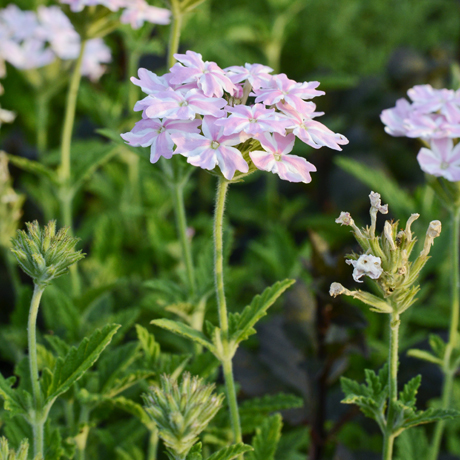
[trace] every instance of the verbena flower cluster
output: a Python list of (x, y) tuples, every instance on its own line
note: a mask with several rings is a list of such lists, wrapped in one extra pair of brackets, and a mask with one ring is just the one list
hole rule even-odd
[[(41, 6), (36, 11), (22, 11), (15, 5), (11, 4), (0, 11), (0, 57), (17, 68), (23, 70), (38, 68), (51, 64), (57, 59), (68, 60), (73, 60), (77, 58), (80, 52), (81, 42), (80, 37), (67, 17), (58, 6)], [(111, 51), (99, 37), (87, 41), (83, 58), (81, 71), (82, 75), (87, 76), (93, 80), (98, 80), (106, 68), (101, 64), (111, 62)]]
[[(204, 61), (199, 53), (187, 50), (186, 54), (174, 54), (177, 62), (166, 75), (160, 76), (143, 68), (139, 69), (139, 79), (132, 78), (133, 83), (140, 87), (148, 96), (136, 103), (134, 111), (142, 111), (142, 118), (130, 132), (121, 135), (131, 146), (151, 147), (150, 161), (155, 164), (161, 156), (170, 159), (174, 153), (187, 157), (188, 163), (211, 171), (218, 165), (224, 177), (228, 180), (232, 179), (237, 171), (244, 174), (255, 168), (278, 174), (284, 180), (307, 183), (311, 181), (310, 173), (316, 170), (315, 166), (301, 157), (290, 154), (294, 146), (295, 137), (316, 149), (325, 146), (337, 150), (349, 142), (343, 135), (335, 133), (313, 118), (323, 114), (316, 111), (316, 105), (309, 100), (325, 93), (316, 89), (320, 82), (309, 82), (299, 83), (290, 79), (284, 74), (272, 75), (270, 67), (258, 64), (248, 64), (221, 69), (215, 62)], [(248, 96), (255, 98), (254, 103), (246, 106)]]
[(460, 146), (457, 141), (460, 136), (460, 90), (455, 91), (451, 89), (435, 89), (429, 84), (413, 86), (407, 93), (411, 101), (402, 98), (397, 101), (395, 107), (383, 111), (380, 118), (385, 125), (385, 131), (392, 136), (404, 136), (412, 138), (419, 138), (427, 145), (419, 151), (417, 158), (421, 168), (425, 172), (438, 177), (443, 177), (450, 181), (460, 181)]
[(148, 22), (156, 24), (169, 24), (171, 13), (169, 10), (149, 5), (145, 0), (61, 0), (61, 3), (69, 5), (72, 11), (77, 12), (82, 11), (84, 7), (89, 6), (101, 5), (115, 12), (123, 9), (120, 21), (123, 23), (129, 24), (135, 29), (140, 28), (144, 22)]

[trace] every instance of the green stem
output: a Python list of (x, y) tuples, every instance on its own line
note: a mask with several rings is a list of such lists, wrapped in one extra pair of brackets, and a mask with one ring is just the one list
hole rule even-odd
[(393, 428), (394, 424), (395, 408), (394, 404), (397, 400), (397, 383), (398, 361), (398, 351), (399, 333), (400, 321), (398, 313), (395, 312), (390, 315), (390, 336), (389, 359), (389, 402), (386, 427), (384, 433), (383, 460), (392, 460), (393, 456), (393, 449), (395, 437)]
[(38, 93), (36, 102), (37, 106), (37, 125), (36, 140), (38, 152), (40, 156), (47, 150), (48, 140), (48, 135), (47, 130), (48, 130), (49, 100), (47, 93)]
[(157, 460), (158, 444), (158, 430), (155, 428), (150, 431), (147, 460)]
[(184, 185), (176, 181), (172, 186), (172, 191), (177, 228), (184, 260), (189, 288), (192, 295), (196, 292), (196, 283), (190, 243), (187, 233), (187, 225), (184, 202), (184, 195), (183, 191)]
[(242, 441), (242, 437), (234, 379), (233, 374), (229, 338), (227, 308), (224, 287), (223, 260), (223, 220), (226, 194), (228, 189), (229, 182), (220, 177), (218, 184), (216, 199), (214, 223), (215, 270), (215, 285), (218, 308), (219, 322), (222, 335), (223, 358), (222, 363), (226, 388), (227, 398), (234, 438), (234, 442), (238, 443)]
[(139, 93), (138, 92), (138, 87), (130, 82), (130, 78), (135, 75), (137, 75), (137, 71), (141, 54), (139, 52), (129, 48), (128, 67), (128, 73), (127, 77), (128, 81), (128, 110), (132, 111), (136, 102), (137, 102)]
[(76, 448), (77, 446), (76, 459), (79, 460), (85, 460), (85, 456), (86, 450), (87, 440), (89, 433), (89, 428), (88, 423), (91, 410), (86, 404), (82, 404), (80, 412), (79, 421), (79, 433), (76, 437)]
[[(442, 394), (442, 409), (448, 409), (451, 407), (454, 376), (456, 369), (451, 369), (451, 356), (453, 351), (457, 345), (457, 339), (459, 323), (459, 245), (460, 213), (460, 208), (457, 207), (452, 210), (451, 218), (452, 216), (451, 263), (452, 261), (451, 272), (452, 276), (451, 281), (451, 295), (452, 299), (450, 324), (449, 333), (449, 340), (446, 349), (444, 360), (444, 382)], [(430, 451), (429, 460), (437, 460), (445, 426), (445, 420), (437, 421), (432, 441)]]
[(173, 55), (178, 52), (181, 33), (182, 21), (182, 13), (180, 8), (180, 4), (178, 0), (172, 0), (171, 3), (172, 20), (172, 24), (170, 34), (169, 44), (168, 61), (168, 68), (170, 68), (174, 65), (176, 61)]
[(28, 325), (28, 341), (29, 361), (32, 389), (34, 405), (34, 415), (32, 419), (33, 434), (34, 440), (34, 455), (43, 455), (44, 449), (44, 420), (42, 416), (42, 399), (39, 381), (36, 339), (36, 324), (38, 311), (41, 297), (45, 288), (35, 284), (29, 312)]

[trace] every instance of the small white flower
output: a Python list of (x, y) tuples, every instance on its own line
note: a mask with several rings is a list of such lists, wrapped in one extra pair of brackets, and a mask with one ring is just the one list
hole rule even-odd
[(388, 204), (384, 205), (381, 204), (381, 198), (380, 194), (372, 191), (369, 196), (370, 200), (371, 206), (379, 211), (383, 214), (387, 214), (388, 212)]
[(350, 226), (354, 224), (354, 221), (351, 216), (350, 213), (346, 212), (341, 212), (339, 217), (335, 220), (336, 223), (340, 223), (341, 225), (345, 225)]
[(357, 282), (362, 283), (361, 278), (365, 275), (369, 276), (372, 279), (378, 279), (381, 275), (383, 271), (381, 267), (381, 261), (380, 257), (376, 257), (372, 255), (368, 254), (362, 254), (358, 260), (347, 260), (346, 263), (354, 267), (353, 274), (353, 279)]

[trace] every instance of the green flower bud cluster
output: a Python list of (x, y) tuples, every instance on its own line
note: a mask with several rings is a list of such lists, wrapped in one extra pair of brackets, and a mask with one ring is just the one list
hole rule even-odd
[(372, 306), (372, 310), (381, 313), (403, 312), (415, 302), (415, 295), (419, 290), (419, 286), (415, 285), (421, 270), (427, 262), (433, 241), (441, 232), (441, 221), (434, 221), (430, 223), (426, 234), (423, 249), (413, 262), (409, 260), (416, 242), (411, 230), (412, 223), (418, 218), (420, 214), (412, 214), (408, 220), (404, 229), (400, 229), (399, 222), (386, 221), (381, 236), (375, 235), (377, 212), (384, 214), (388, 213), (388, 205), (381, 206), (380, 195), (371, 191), (370, 196), (371, 206), (370, 212), (371, 218), (371, 227), (358, 228), (349, 214), (342, 212), (336, 222), (345, 225), (351, 226), (353, 232), (365, 255), (370, 255), (378, 268), (378, 273), (373, 265), (367, 272), (363, 262), (364, 255), (352, 254), (348, 256), (347, 263), (360, 268), (359, 277), (366, 275), (374, 279), (381, 293), (380, 297), (359, 290), (355, 291), (350, 291), (338, 283), (332, 283), (330, 291), (330, 295), (334, 297), (341, 294), (350, 295)]
[(0, 246), (6, 248), (10, 248), (10, 241), (17, 229), (18, 222), (22, 214), (22, 207), (25, 197), (16, 193), (12, 187), (12, 181), (9, 174), (8, 167), (8, 158), (6, 153), (0, 151)]
[(184, 460), (192, 447), (197, 442), (199, 434), (205, 429), (210, 421), (217, 413), (222, 405), (223, 395), (217, 395), (213, 392), (216, 386), (203, 384), (203, 379), (194, 376), (193, 379), (189, 373), (184, 373), (180, 384), (173, 377), (162, 375), (159, 386), (151, 387), (149, 393), (144, 396), (146, 411), (158, 426), (160, 436), (174, 460)]
[[(28, 460), (28, 456), (29, 446), (27, 439), (24, 439), (21, 443), (17, 452), (9, 448), (8, 440), (4, 436), (0, 440), (0, 460)], [(34, 457), (34, 460), (42, 460), (42, 455), (37, 455), (39, 456)]]
[(16, 235), (12, 240), (12, 250), (22, 270), (32, 278), (37, 286), (44, 287), (51, 283), (52, 280), (67, 272), (70, 266), (80, 260), (86, 255), (74, 250), (75, 246), (79, 239), (74, 237), (69, 234), (70, 228), (62, 228), (56, 234), (56, 221), (50, 221), (42, 230), (37, 221), (31, 223), (27, 223), (28, 232), (22, 231), (17, 231)]

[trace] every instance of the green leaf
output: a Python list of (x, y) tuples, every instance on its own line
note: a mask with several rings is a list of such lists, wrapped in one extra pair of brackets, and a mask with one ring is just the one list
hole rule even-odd
[(148, 158), (148, 156), (145, 149), (134, 148), (127, 145), (121, 137), (119, 132), (108, 128), (101, 129), (97, 129), (95, 132), (111, 140), (115, 143), (134, 153), (144, 159)]
[(202, 444), (203, 443), (199, 442), (192, 447), (188, 454), (186, 458), (186, 460), (202, 460)]
[(252, 443), (254, 449), (255, 450), (248, 455), (248, 460), (274, 460), (275, 455), (281, 435), (282, 423), (282, 418), (280, 414), (276, 414), (267, 418), (266, 418), (262, 425), (256, 429), (256, 434), (253, 438)]
[(142, 326), (138, 324), (135, 325), (137, 334), (141, 347), (145, 354), (148, 361), (151, 363), (155, 362), (158, 358), (161, 352), (160, 345), (156, 341), (154, 335), (148, 332), (148, 330)]
[(442, 360), (444, 359), (446, 348), (446, 343), (444, 342), (442, 338), (437, 335), (433, 334), (430, 334), (429, 339), (429, 343), (435, 355), (438, 357)]
[(144, 409), (141, 405), (133, 401), (122, 396), (114, 398), (106, 398), (113, 406), (125, 411), (130, 414), (136, 417), (150, 430), (154, 429), (156, 425), (150, 418)]
[(69, 346), (66, 342), (59, 337), (55, 335), (45, 335), (45, 339), (49, 344), (58, 357), (64, 357), (66, 356), (68, 352), (70, 347)]
[(59, 183), (58, 177), (54, 171), (37, 161), (33, 161), (26, 158), (13, 155), (7, 155), (10, 162), (21, 169), (39, 176), (44, 177), (50, 180), (53, 184), (58, 185)]
[(0, 372), (0, 396), (4, 401), (4, 409), (10, 411), (12, 415), (26, 415), (28, 412), (28, 407), (24, 403), (23, 399), (19, 395), (17, 391), (10, 387), (15, 383), (16, 379), (15, 377), (11, 377), (6, 380)]
[(256, 295), (249, 306), (246, 306), (241, 314), (237, 313), (229, 315), (229, 327), (231, 340), (238, 343), (246, 339), (255, 332), (253, 326), (265, 315), (268, 308), (280, 297), (283, 292), (293, 284), (294, 284), (295, 280), (286, 279), (278, 282), (272, 286), (265, 289), (261, 295)]
[(413, 428), (413, 429), (405, 431), (397, 438), (397, 460), (419, 460), (425, 458), (429, 448), (429, 442), (425, 430), (421, 428)]
[(399, 404), (399, 400), (396, 405), (397, 409), (397, 418), (400, 422), (395, 425), (394, 430), (395, 435), (399, 435), (403, 430), (423, 424), (435, 422), (442, 420), (452, 419), (460, 416), (460, 412), (456, 410), (448, 410), (431, 408), (425, 411), (416, 412), (413, 410), (407, 410), (407, 408)]
[(409, 407), (415, 407), (416, 401), (416, 396), (421, 383), (421, 374), (412, 379), (405, 385), (403, 390), (400, 394), (399, 400), (403, 404)]
[(272, 412), (303, 407), (304, 403), (303, 399), (291, 394), (280, 393), (275, 395), (266, 395), (262, 397), (243, 401), (239, 407), (240, 413), (259, 413), (266, 414)]
[(412, 349), (407, 352), (408, 356), (416, 358), (436, 364), (440, 366), (443, 366), (443, 361), (427, 351), (418, 349)]
[(116, 333), (120, 326), (116, 324), (110, 324), (101, 329), (98, 329), (88, 338), (83, 339), (78, 348), (72, 347), (65, 358), (57, 358), (53, 373), (53, 383), (48, 397), (46, 403), (50, 403), (61, 394), (67, 391), (94, 363), (110, 342), (114, 334)]
[(416, 207), (415, 202), (411, 195), (401, 188), (395, 180), (379, 170), (371, 167), (352, 159), (341, 156), (337, 156), (335, 160), (338, 166), (352, 175), (368, 186), (373, 190), (378, 185), (378, 191), (382, 196), (385, 202), (387, 202), (396, 216), (404, 216), (411, 213)]
[(167, 319), (160, 319), (151, 321), (151, 323), (157, 326), (170, 331), (176, 334), (187, 338), (203, 346), (216, 355), (217, 350), (213, 343), (210, 342), (204, 335), (204, 334), (182, 323)]
[[(251, 446), (243, 444), (244, 443), (239, 443), (231, 446), (222, 448), (217, 452), (211, 455), (207, 460), (230, 460), (234, 459), (239, 456), (253, 450)], [(265, 460), (269, 460), (268, 458)]]

